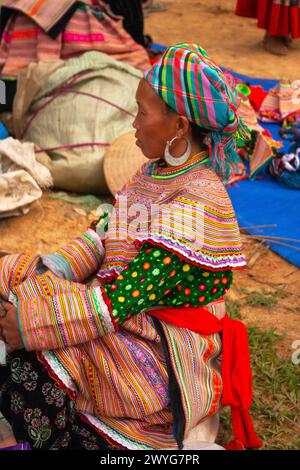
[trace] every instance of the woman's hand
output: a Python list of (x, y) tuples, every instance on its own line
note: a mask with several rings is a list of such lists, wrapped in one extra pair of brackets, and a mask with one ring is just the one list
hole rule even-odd
[(24, 347), (20, 333), (18, 321), (18, 315), (16, 307), (12, 304), (8, 302), (1, 302), (0, 315), (0, 337), (6, 344), (6, 348), (8, 353), (12, 352), (19, 349), (23, 349)]

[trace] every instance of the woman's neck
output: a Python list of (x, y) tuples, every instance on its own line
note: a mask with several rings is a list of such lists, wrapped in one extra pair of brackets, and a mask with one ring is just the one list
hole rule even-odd
[(188, 160), (182, 164), (175, 167), (173, 166), (167, 165), (166, 161), (163, 159), (157, 162), (151, 167), (150, 172), (151, 176), (155, 178), (159, 178), (172, 177), (185, 173), (197, 165), (206, 163), (208, 158), (208, 153), (207, 149), (200, 148), (200, 150), (198, 153), (199, 148), (195, 148), (194, 151), (197, 153), (193, 154), (192, 151)]
[(200, 144), (197, 142), (192, 141), (191, 144), (191, 152), (189, 157), (187, 161), (187, 165), (191, 160), (194, 160), (194, 157), (199, 154), (202, 154), (203, 152), (208, 150), (206, 145), (203, 143)]

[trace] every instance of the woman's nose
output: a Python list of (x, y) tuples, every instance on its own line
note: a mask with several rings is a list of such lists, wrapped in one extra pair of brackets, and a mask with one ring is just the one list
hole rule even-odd
[(137, 122), (137, 118), (136, 116), (132, 124), (132, 127), (137, 130), (138, 127)]

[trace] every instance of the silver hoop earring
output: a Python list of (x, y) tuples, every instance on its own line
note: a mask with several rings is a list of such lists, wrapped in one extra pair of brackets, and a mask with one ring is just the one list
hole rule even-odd
[(173, 157), (170, 152), (170, 148), (175, 140), (180, 138), (176, 136), (170, 141), (167, 141), (164, 153), (164, 158), (167, 164), (173, 167), (179, 166), (183, 164), (187, 161), (190, 156), (191, 152), (191, 145), (190, 140), (185, 137), (181, 137), (186, 141), (187, 147), (184, 153), (179, 157)]

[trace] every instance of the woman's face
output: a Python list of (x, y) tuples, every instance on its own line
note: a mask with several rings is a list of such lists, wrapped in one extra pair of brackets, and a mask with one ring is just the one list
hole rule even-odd
[(141, 148), (142, 151), (145, 156), (150, 159), (163, 158), (165, 147), (167, 141), (172, 139), (176, 135), (177, 125), (177, 117), (175, 113), (168, 112), (164, 103), (159, 97), (151, 88), (143, 78), (139, 84), (136, 95), (136, 99), (138, 107), (138, 112), (132, 126), (136, 129), (135, 137), (137, 138), (136, 145)]

